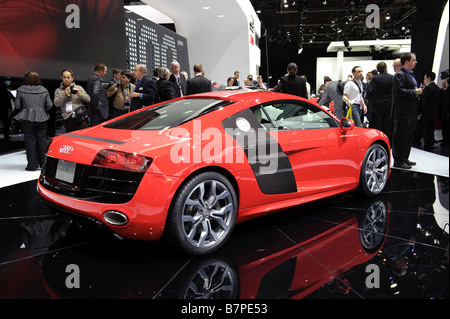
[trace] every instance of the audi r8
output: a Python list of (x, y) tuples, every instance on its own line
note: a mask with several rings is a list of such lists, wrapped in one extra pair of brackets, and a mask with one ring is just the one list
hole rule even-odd
[(165, 237), (184, 252), (196, 255), (208, 254), (220, 248), (231, 235), (236, 223), (311, 201), (345, 192), (357, 190), (368, 196), (374, 196), (383, 191), (390, 173), (390, 147), (388, 137), (378, 130), (355, 127), (353, 122), (345, 118), (339, 120), (318, 105), (302, 98), (286, 94), (263, 91), (222, 91), (188, 96), (150, 106), (86, 129), (57, 136), (52, 141), (46, 154), (46, 160), (38, 181), (38, 192), (44, 202), (56, 211), (88, 219), (109, 230), (118, 237), (140, 240), (155, 240)]

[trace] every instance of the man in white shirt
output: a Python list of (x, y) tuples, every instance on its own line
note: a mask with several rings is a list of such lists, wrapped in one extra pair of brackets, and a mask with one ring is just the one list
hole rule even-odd
[(362, 123), (363, 115), (367, 113), (367, 108), (364, 101), (362, 93), (363, 93), (362, 81), (363, 77), (363, 69), (359, 66), (355, 66), (352, 70), (353, 79), (347, 82), (345, 86), (342, 99), (348, 106), (352, 108), (352, 118), (356, 125), (354, 126), (363, 127)]

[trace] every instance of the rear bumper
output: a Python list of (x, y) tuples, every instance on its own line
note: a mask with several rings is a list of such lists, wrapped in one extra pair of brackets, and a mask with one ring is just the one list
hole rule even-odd
[[(119, 237), (124, 238), (140, 240), (157, 240), (162, 236), (171, 200), (182, 180), (181, 178), (169, 177), (163, 175), (151, 174), (145, 174), (134, 196), (129, 202), (121, 204), (92, 202), (82, 200), (53, 192), (42, 186), (39, 178), (37, 189), (42, 201), (54, 211), (76, 219), (82, 219), (106, 229)], [(111, 210), (118, 211), (126, 215), (129, 221), (125, 226), (115, 226), (107, 223), (103, 217), (104, 213)]]

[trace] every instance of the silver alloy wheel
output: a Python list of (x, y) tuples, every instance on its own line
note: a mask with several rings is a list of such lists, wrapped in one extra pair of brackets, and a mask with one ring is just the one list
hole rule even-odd
[(194, 274), (189, 282), (184, 295), (184, 299), (234, 299), (236, 296), (237, 287), (236, 280), (236, 275), (227, 263), (217, 260), (211, 260), (201, 266)]
[(365, 165), (363, 168), (365, 172), (365, 184), (368, 190), (372, 194), (377, 194), (381, 192), (385, 186), (387, 180), (389, 168), (389, 159), (386, 150), (380, 145), (376, 145), (376, 147), (371, 148), (366, 158)]
[(182, 220), (182, 227), (185, 237), (192, 245), (201, 249), (210, 248), (215, 246), (221, 242), (227, 235), (234, 221), (233, 218), (234, 207), (232, 194), (224, 184), (216, 180), (206, 180), (195, 186), (187, 197), (183, 205)]
[(364, 219), (360, 227), (360, 238), (363, 246), (366, 250), (370, 251), (375, 249), (381, 243), (384, 238), (386, 234), (387, 224), (387, 210), (386, 206), (383, 201), (379, 200), (371, 205), (364, 217)]

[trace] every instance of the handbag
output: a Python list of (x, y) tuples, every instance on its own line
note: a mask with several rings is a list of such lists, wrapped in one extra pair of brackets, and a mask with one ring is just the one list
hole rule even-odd
[(73, 122), (77, 124), (82, 122), (88, 120), (88, 112), (86, 107), (84, 106), (83, 106), (75, 109), (71, 114), (70, 118)]
[(352, 121), (353, 121), (352, 116), (352, 105), (350, 105), (349, 107), (348, 105), (348, 110), (346, 116), (346, 118)]

